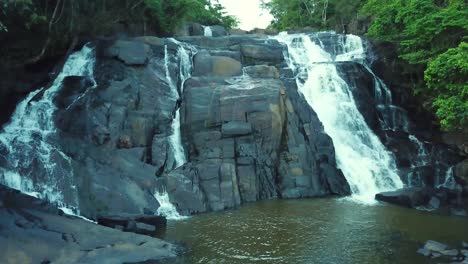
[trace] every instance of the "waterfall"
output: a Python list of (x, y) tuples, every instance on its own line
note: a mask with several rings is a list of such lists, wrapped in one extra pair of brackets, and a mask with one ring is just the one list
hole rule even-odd
[(157, 214), (161, 216), (165, 216), (167, 219), (172, 220), (180, 220), (188, 218), (185, 216), (181, 216), (177, 211), (175, 207), (170, 201), (167, 191), (164, 190), (160, 192), (159, 191), (155, 192), (154, 196), (157, 201), (158, 201), (160, 205), (157, 211)]
[(26, 194), (47, 200), (56, 205), (68, 214), (79, 214), (77, 192), (73, 177), (73, 169), (70, 158), (54, 145), (54, 139), (56, 132), (56, 127), (54, 121), (54, 114), (57, 109), (53, 101), (57, 93), (61, 89), (64, 78), (68, 76), (86, 76), (92, 79), (95, 61), (94, 50), (86, 45), (81, 50), (70, 55), (64, 65), (62, 70), (53, 83), (48, 89), (44, 88), (31, 92), (17, 107), (11, 118), (11, 122), (4, 127), (0, 134), (0, 146), (5, 145), (7, 153), (5, 156), (7, 160), (4, 167), (0, 166), (0, 183), (4, 184), (11, 188), (17, 189)]
[(403, 187), (403, 183), (398, 176), (395, 162), (393, 157), (368, 126), (356, 105), (350, 87), (340, 76), (334, 63), (336, 60), (347, 61), (362, 60), (364, 52), (361, 40), (357, 37), (348, 38), (353, 42), (345, 42), (342, 48), (344, 52), (333, 60), (333, 56), (318, 45), (311, 41), (310, 37), (304, 34), (294, 35), (283, 34), (276, 37), (279, 41), (287, 45), (288, 51), (285, 58), (289, 66), (297, 75), (296, 80), (299, 90), (316, 113), (323, 124), (325, 131), (332, 139), (334, 144), (338, 166), (343, 172), (350, 186), (355, 199), (364, 203), (374, 203), (375, 193), (392, 190)]
[(456, 186), (456, 182), (454, 177), (453, 168), (454, 167), (451, 167), (446, 171), (444, 181), (436, 187), (444, 187), (449, 189), (454, 190)]
[(415, 136), (410, 134), (408, 137), (413, 144), (417, 147), (417, 152), (418, 150), (417, 156), (412, 165), (413, 166), (415, 167), (420, 166), (426, 166), (429, 162), (429, 156), (423, 143)]
[(393, 100), (391, 91), (383, 81), (379, 77), (375, 75), (366, 62), (366, 52), (361, 38), (353, 35), (346, 35), (345, 40), (340, 44), (344, 47), (343, 50), (344, 54), (336, 55), (336, 61), (347, 61), (351, 60), (361, 63), (373, 77), (374, 81), (374, 97), (379, 117), (380, 129), (385, 130), (400, 131), (408, 134), (408, 139), (414, 146), (417, 151), (416, 156), (413, 160), (411, 166), (412, 170), (407, 173), (408, 183), (411, 186), (413, 178), (420, 173), (416, 170), (420, 167), (426, 166), (430, 164), (430, 157), (424, 144), (414, 135), (409, 133), (411, 132), (410, 121), (406, 110), (393, 104)]
[(207, 37), (212, 37), (213, 35), (212, 30), (210, 26), (204, 26), (204, 36)]
[[(184, 43), (179, 42), (173, 38), (169, 40), (178, 45), (177, 54), (179, 65), (179, 75), (180, 85), (178, 88), (171, 76), (169, 68), (169, 56), (167, 48), (167, 44), (164, 48), (165, 55), (164, 60), (165, 77), (171, 89), (172, 96), (178, 101), (182, 99), (185, 81), (191, 77), (192, 69), (192, 54), (196, 52), (195, 48)], [(180, 125), (180, 105), (177, 103), (174, 117), (171, 125), (172, 133), (169, 137), (169, 141), (171, 152), (173, 156), (174, 164), (170, 165), (168, 169), (173, 169), (179, 167), (185, 163), (186, 163), (185, 151), (182, 143)], [(178, 213), (175, 206), (170, 201), (169, 196), (166, 190), (161, 191), (156, 191), (154, 195), (160, 205), (157, 212), (160, 215), (164, 216), (168, 219), (174, 220), (178, 220), (186, 218)]]
[[(180, 166), (185, 163), (185, 156), (184, 151), (181, 140), (180, 125), (180, 114), (178, 109), (177, 109), (173, 120), (171, 125), (171, 129), (172, 133), (169, 137), (169, 141), (171, 153), (173, 156), (174, 163), (170, 168), (176, 168)], [(172, 79), (169, 69), (169, 56), (167, 48), (167, 44), (164, 48), (165, 55), (164, 60), (164, 65), (165, 69), (166, 79), (171, 89), (172, 97), (177, 100), (179, 100), (179, 94), (177, 86)]]
[[(178, 88), (174, 81), (173, 81), (169, 71), (169, 55), (167, 49), (167, 44), (165, 47), (165, 60), (164, 58), (165, 66), (166, 78), (171, 88), (172, 93), (174, 98), (181, 99), (183, 93), (183, 89), (185, 81), (191, 77), (192, 67), (192, 59), (187, 49), (188, 49), (192, 52), (194, 51), (192, 47), (187, 47), (174, 39), (169, 39), (178, 45), (177, 55), (179, 63), (179, 71), (180, 87)], [(180, 108), (177, 104), (176, 108), (177, 107), (171, 127), (173, 132), (169, 139), (170, 146), (172, 154), (174, 158), (174, 163), (172, 168), (176, 168), (184, 164), (186, 161), (185, 153), (181, 138), (180, 123)]]

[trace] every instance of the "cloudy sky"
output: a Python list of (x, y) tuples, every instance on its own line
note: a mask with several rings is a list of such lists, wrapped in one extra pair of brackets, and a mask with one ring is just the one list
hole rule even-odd
[(239, 28), (246, 30), (250, 30), (254, 28), (266, 28), (270, 23), (272, 19), (271, 15), (260, 7), (260, 0), (219, 0), (220, 3), (226, 7), (228, 14), (236, 16), (241, 21)]

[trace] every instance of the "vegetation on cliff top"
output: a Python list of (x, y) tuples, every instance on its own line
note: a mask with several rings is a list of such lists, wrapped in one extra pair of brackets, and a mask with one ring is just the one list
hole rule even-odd
[(361, 16), (358, 11), (360, 7), (364, 4), (365, 0), (355, 0), (351, 1), (347, 0), (263, 0), (262, 4), (264, 8), (270, 11), (274, 19), (272, 22), (271, 27), (280, 31), (310, 27), (317, 30), (336, 30), (340, 32), (346, 31), (349, 24), (358, 20), (365, 20), (365, 17)]
[(225, 8), (216, 1), (201, 0), (55, 0), (0, 0), (0, 55), (4, 63), (9, 62), (25, 64), (36, 62), (45, 57), (63, 54), (80, 37), (91, 37), (108, 35), (125, 31), (138, 34), (154, 34), (164, 36), (172, 34), (183, 22), (190, 21), (208, 25), (219, 24), (229, 28), (235, 26), (237, 21), (234, 17), (226, 15)]
[(365, 33), (372, 38), (392, 42), (397, 45), (400, 58), (409, 63), (424, 82), (420, 83), (415, 83), (413, 93), (422, 99), (423, 105), (435, 112), (443, 129), (453, 131), (468, 131), (468, 125), (468, 47), (468, 8), (466, 0), (356, 0), (352, 1), (334, 0), (272, 0), (263, 4), (275, 16), (271, 26), (280, 30), (310, 27), (321, 30), (330, 30), (348, 31), (349, 25), (364, 21), (369, 21), (369, 27), (366, 33), (355, 29), (353, 33)]

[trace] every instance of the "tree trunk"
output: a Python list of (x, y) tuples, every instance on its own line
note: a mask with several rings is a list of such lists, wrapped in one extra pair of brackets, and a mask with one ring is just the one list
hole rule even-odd
[(57, 14), (57, 12), (62, 1), (58, 0), (54, 9), (51, 19), (49, 20), (48, 29), (48, 35), (46, 40), (42, 48), (40, 53), (34, 57), (25, 61), (22, 65), (33, 64), (37, 62), (42, 59), (46, 52), (50, 44), (51, 40), (51, 36), (50, 36), (52, 29), (53, 24), (57, 22), (58, 21), (55, 21)]

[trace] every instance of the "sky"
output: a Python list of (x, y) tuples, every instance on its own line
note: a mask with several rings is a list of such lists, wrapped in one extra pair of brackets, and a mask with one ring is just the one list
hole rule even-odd
[(228, 14), (235, 16), (240, 20), (239, 28), (245, 30), (250, 30), (254, 28), (266, 28), (270, 23), (273, 18), (267, 11), (261, 9), (260, 4), (261, 0), (219, 0), (220, 3), (225, 7)]

